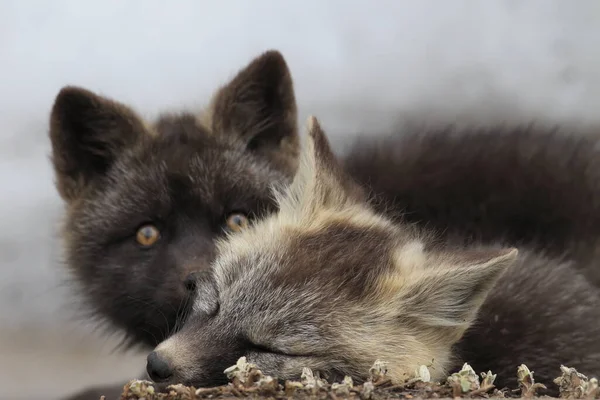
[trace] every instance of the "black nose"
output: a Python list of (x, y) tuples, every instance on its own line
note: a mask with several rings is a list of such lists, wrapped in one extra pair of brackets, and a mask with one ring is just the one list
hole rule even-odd
[(169, 379), (173, 374), (172, 370), (169, 364), (165, 361), (154, 351), (148, 355), (147, 360), (147, 365), (146, 369), (149, 376), (153, 381), (157, 382), (163, 382)]
[(191, 292), (195, 291), (196, 289), (198, 276), (195, 272), (189, 274), (184, 281), (184, 285), (187, 290)]

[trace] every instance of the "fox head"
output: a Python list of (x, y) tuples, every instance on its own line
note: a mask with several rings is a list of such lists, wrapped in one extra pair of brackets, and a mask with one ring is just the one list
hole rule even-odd
[(302, 153), (298, 172), (291, 185), (276, 190), (279, 212), (254, 223), (241, 233), (219, 241), (213, 273), (198, 284), (204, 294), (196, 298), (192, 315), (180, 331), (159, 345), (148, 357), (147, 370), (151, 378), (162, 383), (181, 382), (198, 386), (210, 385), (225, 382), (224, 370), (243, 355), (265, 373), (283, 379), (298, 378), (304, 366), (331, 378), (347, 375), (361, 382), (376, 359), (387, 361), (390, 378), (400, 383), (407, 379), (422, 365), (429, 365), (433, 379), (441, 378), (452, 360), (451, 349), (474, 320), (490, 289), (516, 257), (517, 249), (458, 251), (436, 249), (429, 237), (410, 226), (394, 223), (371, 210), (367, 194), (346, 175), (334, 157), (326, 137), (315, 118), (310, 118), (308, 144)]
[(50, 117), (50, 135), (57, 190), (67, 205), (64, 231), (66, 262), (97, 317), (106, 319), (126, 331), (129, 342), (153, 348), (171, 333), (189, 309), (195, 288), (195, 275), (206, 270), (214, 256), (214, 240), (227, 232), (239, 231), (252, 219), (272, 209), (276, 205), (268, 189), (271, 183), (291, 180), (297, 167), (299, 150), (295, 97), (290, 73), (282, 55), (276, 51), (268, 51), (253, 60), (215, 94), (208, 108), (201, 112), (164, 115), (153, 122), (147, 122), (128, 106), (78, 87), (64, 87), (57, 96)]

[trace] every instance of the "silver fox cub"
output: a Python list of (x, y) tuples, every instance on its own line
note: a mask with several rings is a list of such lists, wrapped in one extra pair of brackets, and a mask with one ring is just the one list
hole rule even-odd
[(283, 379), (296, 378), (306, 366), (333, 380), (348, 375), (360, 382), (375, 359), (387, 360), (390, 377), (399, 383), (411, 378), (420, 365), (431, 365), (432, 379), (440, 379), (466, 360), (478, 371), (490, 369), (499, 375), (498, 386), (515, 386), (516, 367), (523, 362), (535, 371), (536, 379), (550, 386), (562, 363), (577, 368), (581, 373), (597, 374), (600, 370), (600, 291), (579, 274), (570, 263), (517, 248), (472, 245), (467, 248), (449, 245), (435, 235), (406, 222), (391, 219), (373, 210), (368, 193), (351, 179), (337, 161), (317, 120), (310, 118), (308, 143), (303, 150), (298, 171), (291, 185), (275, 189), (279, 211), (218, 242), (213, 272), (197, 285), (202, 294), (196, 297), (192, 314), (180, 331), (158, 345), (148, 357), (147, 372), (154, 381), (164, 384), (180, 382), (202, 387), (225, 382), (224, 369), (244, 355), (264, 372)]

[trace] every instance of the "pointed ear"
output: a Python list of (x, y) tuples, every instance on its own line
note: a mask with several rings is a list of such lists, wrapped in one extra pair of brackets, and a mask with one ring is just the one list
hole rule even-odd
[(106, 172), (121, 151), (131, 146), (146, 132), (142, 120), (131, 110), (125, 106), (81, 88), (68, 86), (61, 89), (56, 98), (51, 113), (49, 134), (52, 146), (52, 161), (55, 172), (57, 189), (64, 200), (70, 201), (77, 197), (84, 188)]
[(517, 249), (511, 249), (471, 251), (453, 255), (450, 260), (451, 266), (441, 266), (433, 259), (428, 261), (426, 267), (413, 270), (406, 279), (407, 284), (402, 290), (401, 303), (402, 317), (418, 322), (419, 326), (430, 327), (440, 332), (450, 340), (457, 341), (474, 320), (478, 311), (492, 288), (504, 271), (516, 261), (518, 253)]
[(266, 157), (280, 167), (293, 174), (297, 165), (299, 146), (297, 127), (297, 109), (291, 74), (282, 54), (274, 49), (264, 53), (256, 58), (215, 94), (211, 108), (210, 123), (213, 133), (225, 135), (234, 135), (243, 140), (249, 150)]
[(328, 140), (317, 119), (311, 115), (307, 123), (308, 136), (306, 145), (302, 151), (298, 171), (292, 183), (280, 198), (280, 207), (290, 210), (299, 210), (310, 213), (317, 209), (333, 209), (360, 203), (364, 203), (368, 200), (365, 191), (345, 172), (332, 151)]

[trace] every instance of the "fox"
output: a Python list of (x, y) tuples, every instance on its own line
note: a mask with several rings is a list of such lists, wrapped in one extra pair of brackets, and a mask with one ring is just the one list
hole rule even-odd
[(279, 210), (251, 223), (243, 230), (219, 239), (211, 274), (202, 281), (202, 295), (196, 296), (192, 312), (180, 330), (159, 345), (147, 356), (147, 374), (159, 385), (182, 383), (198, 387), (224, 384), (227, 380), (223, 371), (243, 355), (266, 374), (282, 379), (298, 379), (305, 366), (333, 381), (348, 376), (361, 383), (375, 359), (386, 360), (390, 380), (400, 385), (413, 377), (421, 365), (429, 365), (432, 380), (442, 380), (448, 372), (467, 361), (477, 372), (490, 370), (498, 374), (497, 387), (516, 387), (516, 367), (522, 362), (534, 370), (536, 381), (547, 384), (549, 394), (558, 394), (551, 386), (561, 364), (570, 365), (586, 375), (600, 371), (600, 289), (592, 284), (570, 262), (528, 249), (495, 245), (455, 245), (437, 237), (435, 231), (394, 219), (374, 209), (371, 195), (347, 173), (337, 159), (317, 118), (308, 118), (308, 139), (292, 184), (272, 186)]
[[(281, 51), (267, 50), (251, 60), (217, 89), (203, 109), (163, 113), (151, 121), (129, 106), (109, 97), (78, 86), (65, 86), (59, 91), (50, 110), (49, 131), (52, 164), (56, 188), (66, 207), (61, 229), (63, 260), (77, 294), (82, 298), (89, 316), (111, 333), (123, 334), (123, 347), (151, 350), (179, 329), (191, 310), (197, 282), (210, 273), (217, 239), (244, 229), (250, 223), (278, 210), (269, 186), (290, 183), (297, 171), (300, 151), (298, 109), (291, 71)], [(596, 150), (599, 138), (535, 124), (459, 128), (450, 125), (410, 129), (399, 127), (392, 133), (376, 132), (361, 135), (340, 161), (347, 173), (374, 196), (373, 206), (393, 219), (399, 218), (439, 231), (447, 240), (514, 245), (526, 245), (583, 262), (575, 263), (588, 278), (600, 286), (600, 270), (588, 266), (598, 250), (600, 181)]]
[(66, 86), (57, 95), (50, 116), (51, 157), (57, 189), (67, 208), (61, 231), (64, 245), (64, 261), (92, 309), (92, 316), (107, 319), (116, 327), (124, 331), (126, 346), (152, 348), (172, 332), (189, 308), (197, 275), (207, 270), (214, 251), (213, 240), (226, 232), (241, 230), (250, 220), (274, 207), (267, 185), (293, 177), (297, 162), (296, 104), (289, 71), (281, 54), (270, 52), (256, 59), (215, 93), (209, 106), (199, 114), (188, 112), (162, 114), (152, 123), (146, 121), (130, 107), (80, 87)]

